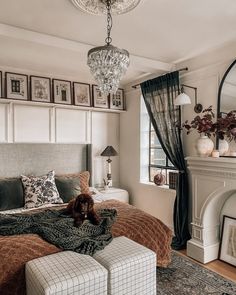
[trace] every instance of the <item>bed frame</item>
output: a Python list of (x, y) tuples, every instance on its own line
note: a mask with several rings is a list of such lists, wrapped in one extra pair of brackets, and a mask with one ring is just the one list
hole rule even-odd
[[(22, 174), (27, 175), (41, 175), (45, 174), (49, 171), (54, 170), (56, 174), (77, 173), (86, 170), (92, 175), (92, 163), (91, 159), (92, 149), (92, 144), (46, 144), (36, 143), (32, 144), (20, 143), (8, 143), (6, 144), (0, 144), (0, 177), (18, 177)], [(90, 180), (91, 183), (92, 176)]]

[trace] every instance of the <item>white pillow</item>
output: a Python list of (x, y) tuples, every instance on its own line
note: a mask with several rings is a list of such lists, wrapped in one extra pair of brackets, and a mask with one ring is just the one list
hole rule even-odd
[(55, 173), (54, 171), (50, 171), (45, 175), (37, 177), (31, 176), (27, 176), (21, 175), (21, 179), (24, 189), (25, 204), (24, 208), (26, 209), (38, 207), (42, 206), (44, 204), (48, 204), (63, 203), (63, 201), (60, 197), (57, 188), (55, 184), (55, 178), (54, 180)]

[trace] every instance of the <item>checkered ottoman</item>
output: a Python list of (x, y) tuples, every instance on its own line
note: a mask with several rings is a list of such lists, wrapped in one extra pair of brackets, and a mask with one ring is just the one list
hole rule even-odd
[(95, 259), (108, 270), (108, 295), (156, 295), (156, 254), (152, 251), (141, 245), (125, 237), (116, 238), (103, 250), (96, 252), (93, 258)]
[(107, 295), (107, 270), (89, 255), (84, 255), (69, 251), (65, 251), (32, 260), (26, 263), (26, 283), (27, 295), (39, 295), (43, 294), (48, 295), (67, 295), (71, 294), (88, 295)]

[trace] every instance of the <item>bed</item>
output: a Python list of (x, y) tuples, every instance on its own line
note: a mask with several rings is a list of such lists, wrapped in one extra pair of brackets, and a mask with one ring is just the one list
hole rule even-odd
[[(21, 174), (30, 174), (41, 175), (53, 168), (57, 174), (66, 174), (77, 173), (84, 170), (90, 171), (92, 175), (91, 145), (80, 145), (76, 144), (72, 145), (56, 144), (1, 144), (0, 147), (0, 177), (15, 177)], [(117, 211), (117, 219), (112, 228), (112, 233), (114, 237), (121, 236), (125, 236), (143, 245), (157, 253), (157, 266), (166, 267), (170, 262), (170, 247), (172, 235), (171, 230), (159, 220), (148, 214), (128, 204), (113, 200), (102, 201), (102, 195), (95, 195), (93, 199), (100, 201), (94, 205), (96, 210), (105, 208), (115, 208)], [(26, 262), (32, 259), (62, 251), (62, 250), (44, 240), (40, 236), (33, 234), (23, 235), (0, 236), (0, 294), (8, 295), (21, 295), (25, 294), (25, 285), (24, 268)], [(57, 210), (66, 206), (66, 204), (54, 205), (48, 204), (45, 209), (52, 209)], [(13, 212), (23, 211), (20, 208), (12, 211)], [(40, 208), (32, 211), (44, 210)], [(90, 185), (93, 185), (91, 180)]]

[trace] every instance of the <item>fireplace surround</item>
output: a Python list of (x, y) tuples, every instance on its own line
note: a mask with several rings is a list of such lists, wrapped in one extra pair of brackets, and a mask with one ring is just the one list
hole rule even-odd
[(206, 263), (218, 258), (220, 239), (220, 217), (223, 206), (230, 196), (236, 192), (236, 158), (222, 157), (218, 158), (204, 157), (186, 157), (187, 165), (191, 176), (190, 180), (191, 188), (191, 199), (190, 203), (192, 208), (192, 220), (191, 224), (192, 228), (192, 237), (187, 244), (187, 255), (202, 263)]

